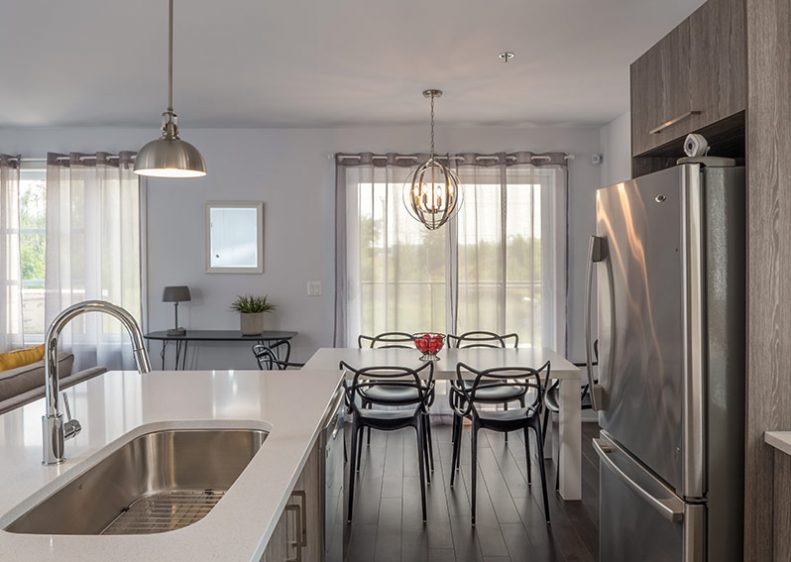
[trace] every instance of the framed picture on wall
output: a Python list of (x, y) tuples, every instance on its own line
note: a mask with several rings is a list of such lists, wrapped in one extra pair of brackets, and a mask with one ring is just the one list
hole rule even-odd
[(237, 202), (206, 202), (205, 207), (205, 265), (207, 273), (263, 273), (263, 202)]

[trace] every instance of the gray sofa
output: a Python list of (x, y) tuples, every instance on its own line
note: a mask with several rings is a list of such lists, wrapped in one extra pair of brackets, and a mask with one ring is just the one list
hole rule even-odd
[[(0, 371), (0, 414), (38, 399), (44, 395), (44, 362), (40, 361), (35, 363), (14, 369), (4, 371)], [(72, 374), (72, 368), (75, 357), (70, 353), (60, 353), (59, 357), (58, 371), (61, 388), (65, 388), (103, 373), (107, 370), (100, 367), (88, 369)]]

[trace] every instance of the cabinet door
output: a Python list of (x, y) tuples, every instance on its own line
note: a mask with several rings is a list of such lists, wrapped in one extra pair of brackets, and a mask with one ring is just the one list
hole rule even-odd
[(745, 7), (743, 0), (709, 0), (646, 53), (631, 65), (632, 155), (642, 155), (746, 109), (746, 52)]
[(685, 20), (631, 66), (632, 138), (633, 154), (637, 155), (662, 145), (678, 136), (678, 132), (689, 124), (684, 123), (685, 116), (690, 110), (690, 93), (689, 89), (690, 67), (690, 22)]
[(745, 5), (744, 0), (710, 0), (690, 16), (690, 48), (691, 58), (690, 87), (693, 103), (701, 112), (690, 119), (690, 132), (717, 122), (746, 108), (746, 56)]
[(313, 449), (294, 487), (283, 513), (267, 546), (262, 562), (321, 562), (323, 555), (323, 522), (320, 469), (320, 446), (318, 443)]

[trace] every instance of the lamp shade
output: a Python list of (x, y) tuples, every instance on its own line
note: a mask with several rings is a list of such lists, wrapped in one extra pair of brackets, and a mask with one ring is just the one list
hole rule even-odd
[(191, 144), (178, 138), (159, 138), (148, 143), (141, 148), (135, 159), (134, 172), (139, 175), (157, 177), (182, 178), (206, 176), (206, 166), (203, 158), (199, 151)]
[(164, 302), (182, 302), (191, 300), (190, 288), (186, 286), (169, 286), (164, 288), (162, 300)]

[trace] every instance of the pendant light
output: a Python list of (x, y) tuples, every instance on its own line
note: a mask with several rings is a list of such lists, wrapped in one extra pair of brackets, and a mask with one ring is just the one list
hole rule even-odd
[(162, 136), (158, 139), (152, 141), (143, 146), (138, 153), (135, 161), (134, 172), (139, 175), (156, 177), (181, 178), (201, 177), (206, 175), (206, 167), (202, 155), (193, 145), (179, 138), (177, 114), (173, 111), (173, 0), (169, 0), (168, 74), (168, 105), (166, 110), (162, 115)]
[(429, 230), (435, 230), (441, 227), (449, 220), (458, 213), (463, 203), (463, 189), (456, 174), (436, 156), (434, 138), (434, 100), (443, 94), (442, 90), (430, 89), (424, 91), (423, 95), (430, 100), (431, 114), (431, 150), (428, 160), (416, 168), (403, 188), (403, 199), (405, 207), (411, 216), (420, 222)]

